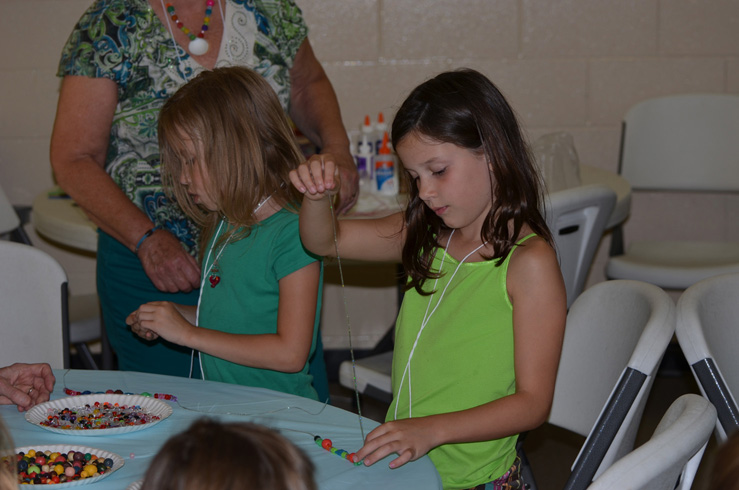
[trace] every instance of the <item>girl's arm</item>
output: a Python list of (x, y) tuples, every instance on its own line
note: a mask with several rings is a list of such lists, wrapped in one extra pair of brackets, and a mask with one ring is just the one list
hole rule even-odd
[(330, 199), (342, 186), (332, 155), (315, 155), (290, 173), (290, 178), (293, 184), (304, 196), (300, 214), (300, 236), (305, 247), (316, 255), (336, 257), (336, 245), (334, 241), (334, 221), (337, 231), (338, 254), (343, 258), (358, 260), (400, 262), (405, 233), (402, 212), (378, 219), (349, 219), (335, 220), (335, 212), (332, 216)]
[(314, 262), (286, 276), (279, 281), (279, 301), (277, 325), (277, 333), (252, 335), (226, 333), (204, 327), (199, 329), (185, 319), (174, 304), (167, 302), (154, 302), (143, 305), (127, 318), (127, 322), (138, 335), (147, 338), (156, 338), (146, 334), (150, 332), (171, 342), (201, 351), (232, 362), (252, 367), (292, 373), (300, 371), (306, 363), (312, 342), (320, 275), (320, 262)]
[(364, 446), (356, 455), (370, 465), (392, 453), (400, 455), (389, 463), (394, 468), (421, 457), (441, 444), (483, 441), (510, 436), (536, 427), (546, 421), (551, 406), (566, 317), (566, 292), (554, 250), (541, 238), (532, 238), (526, 242), (526, 246), (517, 248), (510, 262), (507, 279), (510, 298), (513, 304), (514, 352), (516, 380), (516, 393), (483, 405), (462, 411), (388, 422), (369, 433)]

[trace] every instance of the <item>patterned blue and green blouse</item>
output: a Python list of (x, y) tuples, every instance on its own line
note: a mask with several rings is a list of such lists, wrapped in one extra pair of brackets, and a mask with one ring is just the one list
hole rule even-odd
[[(118, 102), (112, 123), (105, 166), (106, 171), (133, 202), (155, 223), (164, 227), (177, 236), (190, 253), (196, 254), (198, 229), (164, 193), (161, 186), (157, 137), (157, 123), (159, 111), (164, 103), (176, 90), (204, 68), (172, 40), (169, 27), (161, 22), (146, 0), (97, 0), (82, 16), (64, 47), (59, 65), (58, 76), (70, 75), (109, 78), (118, 85)], [(283, 106), (287, 111), (290, 94), (290, 70), (299, 47), (308, 33), (300, 10), (292, 0), (219, 0), (226, 10), (223, 14), (224, 32), (216, 66), (241, 65), (250, 67), (264, 76), (276, 92)], [(212, 16), (221, 16), (216, 4)]]

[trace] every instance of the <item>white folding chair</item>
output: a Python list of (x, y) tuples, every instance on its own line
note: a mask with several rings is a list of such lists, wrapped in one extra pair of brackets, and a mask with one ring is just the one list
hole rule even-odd
[(562, 273), (566, 287), (568, 308), (583, 290), (593, 258), (607, 222), (616, 203), (616, 194), (611, 188), (599, 185), (588, 185), (566, 189), (549, 194), (546, 198), (546, 220), (554, 239)]
[[(78, 352), (84, 366), (89, 369), (99, 369), (87, 344), (88, 343), (102, 338), (102, 327), (101, 316), (97, 294), (73, 295), (68, 296), (68, 309), (69, 313), (68, 336), (70, 345), (74, 345)], [(1, 186), (0, 189), (0, 235), (8, 235), (9, 240), (28, 245), (33, 245), (28, 235), (23, 228), (24, 221), (8, 200)], [(103, 342), (103, 356), (104, 360), (108, 357), (112, 358), (112, 352), (106, 342)]]
[(589, 486), (587, 490), (689, 490), (716, 421), (716, 410), (708, 400), (695, 394), (685, 394), (673, 402), (661, 420), (652, 437), (641, 446), (617, 461)]
[(67, 275), (56, 260), (44, 252), (31, 246), (4, 240), (0, 240), (0, 287), (0, 329), (2, 336), (0, 343), (0, 359), (3, 365), (19, 362), (29, 363), (46, 362), (53, 368), (69, 368), (69, 352), (67, 298)]
[(739, 274), (726, 274), (703, 280), (688, 288), (680, 297), (677, 308), (677, 323), (676, 332), (679, 344), (689, 364), (702, 393), (713, 403), (718, 413), (716, 431), (719, 442), (725, 441), (730, 434), (739, 429), (739, 411), (734, 395), (739, 392), (739, 357), (737, 353), (739, 346), (739, 330), (736, 325), (739, 318)]
[[(620, 173), (631, 185), (634, 190), (667, 191), (738, 192), (739, 186), (739, 96), (720, 94), (695, 94), (663, 97), (646, 100), (632, 107), (625, 116), (620, 167)], [(613, 279), (634, 279), (652, 283), (664, 288), (684, 289), (705, 278), (725, 273), (739, 272), (739, 242), (681, 241), (636, 241), (622, 254), (623, 244), (615, 247), (616, 254), (607, 262), (606, 276)]]
[[(557, 375), (553, 402), (548, 423), (587, 437), (573, 466), (565, 490), (585, 489), (596, 476), (633, 448), (636, 433), (656, 371), (674, 331), (675, 325), (675, 305), (667, 293), (653, 285), (637, 281), (605, 281), (585, 290), (574, 302), (568, 313), (563, 348)], [(531, 470), (524, 460), (524, 479), (532, 488), (537, 488)]]

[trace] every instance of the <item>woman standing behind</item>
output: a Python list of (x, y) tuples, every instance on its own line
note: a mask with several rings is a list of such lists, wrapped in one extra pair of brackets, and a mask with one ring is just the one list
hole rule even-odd
[(349, 185), (339, 198), (344, 210), (356, 200), (357, 176), (348, 151), (348, 143), (333, 89), (312, 51), (300, 9), (290, 0), (172, 0), (166, 6), (163, 0), (96, 0), (78, 22), (62, 53), (58, 75), (63, 78), (51, 144), (51, 163), (58, 183), (100, 228), (97, 266), (98, 288), (106, 329), (121, 369), (187, 376), (191, 351), (160, 340), (153, 344), (137, 338), (125, 325), (125, 317), (142, 303), (160, 300), (195, 305), (201, 276), (197, 260), (198, 227), (162, 192), (157, 141), (157, 116), (162, 105), (179, 88), (199, 72), (219, 66), (240, 65), (252, 67), (268, 81), (300, 130), (324, 151), (334, 153)]

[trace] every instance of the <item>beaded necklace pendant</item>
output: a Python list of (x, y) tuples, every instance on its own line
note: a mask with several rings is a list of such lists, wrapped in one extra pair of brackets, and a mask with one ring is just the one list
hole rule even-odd
[(205, 39), (205, 35), (209, 25), (213, 7), (215, 0), (207, 0), (203, 23), (199, 34), (195, 34), (181, 22), (175, 12), (175, 7), (170, 3), (166, 3), (166, 11), (176, 25), (191, 40), (187, 48), (193, 55), (200, 56), (206, 54), (209, 48), (209, 44)]

